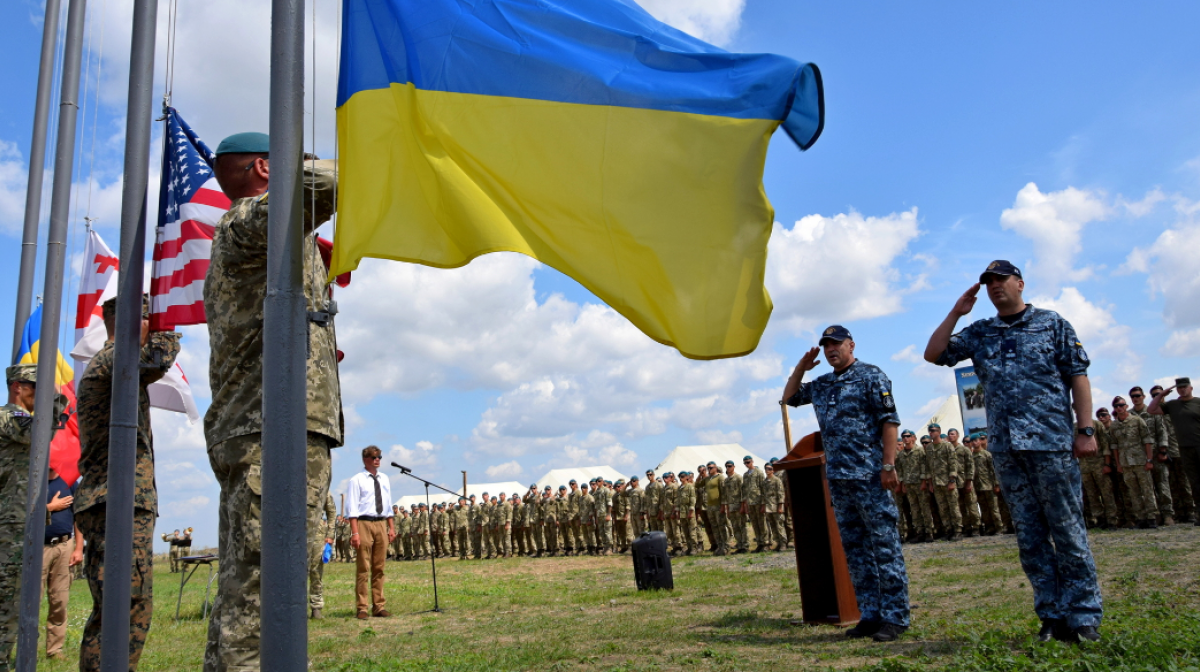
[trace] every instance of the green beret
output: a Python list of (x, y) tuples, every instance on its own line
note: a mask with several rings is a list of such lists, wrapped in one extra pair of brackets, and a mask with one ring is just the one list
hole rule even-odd
[(36, 383), (37, 373), (37, 363), (30, 363), (26, 364), (17, 364), (6, 368), (6, 379), (8, 384), (15, 382), (23, 382)]
[(936, 428), (940, 430), (941, 428), (940, 424), (933, 422), (933, 423), (928, 424), (927, 429), (931, 429)]
[(231, 135), (220, 142), (215, 153), (218, 157), (224, 154), (247, 153), (269, 153), (269, 137), (266, 133), (254, 132), (244, 132)]

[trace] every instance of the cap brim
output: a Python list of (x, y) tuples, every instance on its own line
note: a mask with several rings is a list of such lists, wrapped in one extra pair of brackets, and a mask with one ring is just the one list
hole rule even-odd
[(987, 282), (986, 277), (990, 275), (1001, 276), (1006, 277), (1017, 274), (1006, 273), (994, 271), (986, 271), (980, 275), (979, 280), (980, 284), (986, 284)]
[(831, 336), (827, 336), (821, 338), (818, 343), (819, 346), (823, 346), (826, 341), (833, 341), (839, 343), (843, 342), (848, 339), (839, 339)]

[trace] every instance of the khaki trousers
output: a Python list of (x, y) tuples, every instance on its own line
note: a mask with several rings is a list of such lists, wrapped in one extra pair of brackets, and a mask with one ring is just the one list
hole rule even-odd
[(359, 612), (377, 613), (385, 608), (386, 602), (383, 591), (384, 584), (386, 555), (388, 544), (387, 521), (371, 521), (359, 519), (357, 524), (359, 533), (359, 546), (356, 567), (356, 607)]
[(62, 652), (65, 639), (67, 616), (67, 609), (71, 579), (69, 561), (77, 540), (71, 540), (51, 546), (45, 546), (43, 551), (42, 586), (48, 597), (48, 612), (46, 628), (46, 652), (48, 656), (56, 655)]

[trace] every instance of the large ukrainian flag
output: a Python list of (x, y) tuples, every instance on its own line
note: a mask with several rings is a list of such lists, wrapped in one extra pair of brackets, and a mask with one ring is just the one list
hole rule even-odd
[(754, 351), (773, 307), (763, 283), (773, 212), (761, 182), (768, 140), (780, 124), (802, 150), (814, 144), (823, 127), (823, 92), (818, 68), (775, 55), (730, 54), (661, 23), (630, 0), (346, 0), (339, 89), (340, 203), (331, 276), (355, 269), (363, 257), (387, 258), (446, 268), (462, 266), (481, 254), (505, 250), (526, 254), (576, 279), (651, 337), (696, 360), (736, 356)]

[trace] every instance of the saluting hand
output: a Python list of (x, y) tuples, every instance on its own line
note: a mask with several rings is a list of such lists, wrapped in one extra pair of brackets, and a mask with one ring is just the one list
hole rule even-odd
[(816, 347), (813, 347), (806, 352), (802, 357), (796, 367), (800, 371), (805, 372), (813, 370), (820, 362), (818, 358), (820, 353), (820, 348)]
[(975, 283), (961, 296), (957, 300), (951, 312), (960, 317), (968, 315), (973, 309), (977, 299), (977, 295), (981, 287), (980, 283)]

